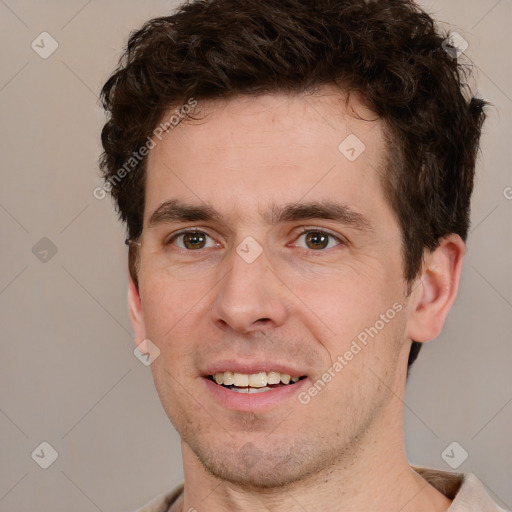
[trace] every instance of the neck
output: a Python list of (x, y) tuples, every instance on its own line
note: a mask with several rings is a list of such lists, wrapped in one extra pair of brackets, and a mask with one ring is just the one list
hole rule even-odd
[(402, 408), (399, 402), (401, 414), (396, 414), (396, 410), (379, 417), (351, 453), (340, 456), (338, 463), (325, 468), (321, 471), (284, 487), (260, 489), (237, 485), (219, 479), (206, 472), (195, 455), (186, 443), (182, 443), (185, 480), (185, 493), (172, 511), (206, 510), (210, 512), (251, 510), (255, 512), (272, 510), (276, 512), (302, 510), (325, 510), (374, 512), (377, 504), (380, 511), (423, 512), (445, 512), (452, 502), (410, 468), (404, 449)]

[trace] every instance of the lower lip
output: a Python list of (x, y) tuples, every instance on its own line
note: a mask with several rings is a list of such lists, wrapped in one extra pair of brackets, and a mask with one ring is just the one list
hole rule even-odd
[(223, 406), (229, 409), (237, 411), (250, 412), (260, 411), (272, 408), (298, 394), (302, 388), (306, 385), (307, 378), (302, 379), (292, 385), (285, 385), (274, 388), (264, 392), (256, 393), (241, 393), (229, 390), (207, 378), (203, 378), (208, 392), (212, 394), (215, 400)]

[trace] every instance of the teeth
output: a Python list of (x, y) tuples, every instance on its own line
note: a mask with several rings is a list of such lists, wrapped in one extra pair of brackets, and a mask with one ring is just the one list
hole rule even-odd
[[(236, 386), (242, 388), (260, 388), (257, 390), (265, 391), (271, 389), (267, 385), (275, 385), (281, 383), (286, 384), (298, 382), (299, 377), (274, 371), (266, 372), (260, 372), (252, 374), (244, 374), (225, 371), (227, 372), (218, 372), (213, 376), (216, 383), (222, 385)], [(256, 392), (254, 389), (248, 392)], [(247, 392), (244, 390), (240, 390), (240, 392)]]
[(268, 391), (272, 388), (267, 387), (257, 388), (248, 387), (240, 388), (235, 387), (230, 390), (237, 392), (237, 393), (252, 394), (264, 392)]
[(249, 375), (248, 382), (249, 387), (258, 388), (265, 387), (267, 384), (267, 376), (266, 372), (260, 372), (258, 373)]
[(281, 379), (280, 373), (278, 372), (270, 371), (272, 372), (268, 372), (267, 377), (267, 383), (270, 384), (279, 384)]
[(237, 373), (234, 373), (234, 385), (240, 387), (247, 387), (249, 384), (249, 375)]

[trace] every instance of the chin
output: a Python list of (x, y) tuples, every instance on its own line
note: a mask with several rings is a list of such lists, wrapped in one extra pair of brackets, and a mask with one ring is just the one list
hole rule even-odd
[(206, 471), (216, 478), (234, 485), (261, 490), (265, 488), (269, 490), (286, 487), (317, 473), (326, 467), (326, 454), (322, 453), (318, 448), (308, 447), (303, 443), (297, 443), (278, 447), (267, 444), (268, 451), (260, 450), (253, 442), (248, 441), (237, 450), (233, 446), (213, 447), (206, 448), (195, 443), (189, 444), (198, 459)]

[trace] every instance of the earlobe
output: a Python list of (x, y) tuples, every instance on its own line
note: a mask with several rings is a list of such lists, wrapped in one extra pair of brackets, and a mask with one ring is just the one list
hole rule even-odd
[(407, 335), (410, 339), (420, 342), (426, 342), (438, 336), (442, 329), (449, 311), (454, 303), (457, 293), (465, 251), (465, 244), (457, 234), (451, 234), (441, 240), (439, 245), (436, 249), (425, 253), (422, 273), (414, 285), (411, 297), (411, 309), (407, 325)]
[(135, 340), (136, 344), (146, 338), (145, 325), (142, 304), (138, 288), (129, 272), (128, 289), (128, 303), (130, 320), (135, 336)]

